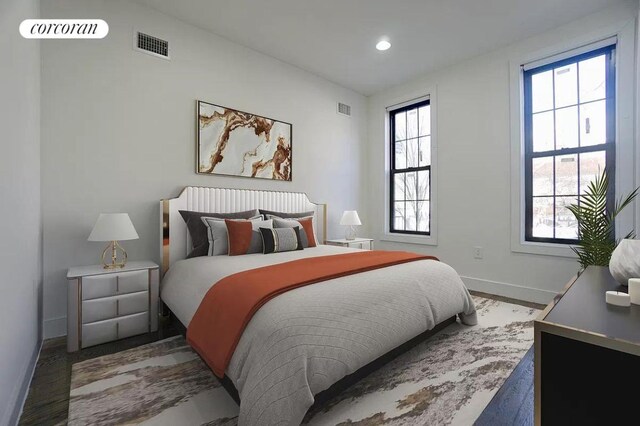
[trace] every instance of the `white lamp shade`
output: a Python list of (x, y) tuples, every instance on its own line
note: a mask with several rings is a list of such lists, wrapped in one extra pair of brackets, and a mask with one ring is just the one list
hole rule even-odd
[(116, 213), (108, 214), (102, 213), (98, 218), (88, 239), (90, 241), (117, 241), (138, 239), (139, 237), (127, 213)]
[(357, 211), (353, 210), (351, 211), (344, 211), (342, 218), (341, 217), (340, 225), (349, 225), (347, 226), (361, 225), (361, 222), (359, 217)]

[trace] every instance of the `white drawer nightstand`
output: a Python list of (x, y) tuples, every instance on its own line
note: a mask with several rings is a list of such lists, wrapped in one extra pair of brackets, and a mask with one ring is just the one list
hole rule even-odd
[(67, 352), (73, 352), (83, 348), (123, 338), (158, 330), (159, 278), (159, 268), (157, 264), (147, 261), (127, 262), (125, 267), (117, 269), (104, 269), (101, 265), (70, 268), (67, 275), (68, 283), (67, 344)]
[(373, 243), (374, 239), (364, 238), (356, 238), (352, 240), (342, 239), (334, 239), (326, 240), (325, 244), (329, 245), (333, 245), (354, 248), (362, 249), (367, 250), (373, 250), (374, 248)]

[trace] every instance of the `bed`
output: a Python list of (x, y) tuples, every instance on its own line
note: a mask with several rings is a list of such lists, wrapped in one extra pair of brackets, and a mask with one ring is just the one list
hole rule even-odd
[[(220, 378), (225, 387), (240, 404), (239, 424), (244, 425), (299, 424), (312, 405), (338, 391), (392, 356), (459, 318), (465, 324), (476, 324), (475, 307), (469, 293), (455, 271), (445, 263), (421, 257), (407, 262), (340, 276), (289, 290), (270, 299), (256, 311), (246, 325)], [(314, 211), (318, 240), (326, 240), (327, 206), (313, 203), (302, 193), (187, 187), (179, 197), (161, 202), (162, 249), (162, 273), (161, 299), (187, 330), (202, 309), (203, 300), (215, 284), (242, 273), (302, 262), (310, 263), (361, 256), (359, 250), (320, 244), (316, 247), (281, 253), (234, 256), (208, 256), (185, 259), (190, 243), (189, 236), (178, 210), (223, 213), (258, 208), (286, 212)]]

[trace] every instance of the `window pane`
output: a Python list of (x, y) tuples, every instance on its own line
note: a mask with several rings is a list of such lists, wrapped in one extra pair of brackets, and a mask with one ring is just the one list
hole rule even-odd
[(556, 111), (556, 149), (578, 147), (578, 107), (576, 106), (560, 109)]
[(430, 232), (430, 225), (429, 221), (430, 215), (430, 203), (427, 201), (418, 201), (418, 213), (417, 230), (420, 232)]
[(577, 161), (577, 154), (559, 156), (555, 157), (555, 172), (556, 170), (555, 183), (556, 195), (572, 195), (574, 196), (578, 194), (578, 184)]
[(406, 213), (405, 230), (410, 231), (417, 231), (417, 221), (416, 221), (418, 205), (417, 206), (418, 201), (406, 201)]
[(554, 170), (553, 157), (545, 157), (541, 158), (534, 158), (532, 161), (532, 180), (533, 178), (532, 191), (534, 196), (549, 195), (553, 195), (553, 172)]
[(405, 202), (394, 202), (394, 230), (405, 230)]
[(605, 65), (606, 55), (602, 55), (580, 62), (579, 65), (580, 101), (581, 103), (605, 98), (606, 93), (605, 77), (606, 79)]
[(395, 143), (395, 169), (402, 169), (406, 168), (406, 141), (400, 141)]
[(605, 151), (599, 151), (595, 152), (580, 154), (580, 194), (584, 193), (591, 181), (595, 180), (596, 177), (601, 175), (606, 165), (606, 155)]
[(532, 113), (553, 109), (553, 91), (552, 70), (532, 75)]
[(431, 134), (430, 110), (430, 105), (427, 105), (419, 108), (419, 136), (426, 136)]
[(406, 139), (406, 112), (396, 113), (394, 117), (395, 117), (395, 140), (401, 140)]
[(394, 177), (394, 200), (400, 201), (405, 199), (405, 175), (402, 173), (397, 173)]
[(546, 238), (553, 238), (553, 197), (533, 197), (533, 209), (532, 232), (533, 237)]
[(429, 135), (428, 137), (424, 137), (419, 139), (419, 167), (431, 165), (431, 139)]
[(418, 167), (419, 161), (418, 162), (419, 156), (419, 140), (416, 138), (407, 140), (407, 167), (409, 168), (414, 167)]
[(418, 136), (418, 124), (417, 109), (407, 111), (407, 138), (413, 138)]
[(418, 199), (418, 192), (416, 180), (419, 172), (421, 181), (426, 183), (428, 192), (428, 175), (426, 179), (423, 175), (425, 173), (430, 173), (427, 171), (422, 171), (418, 172), (396, 173), (394, 177), (394, 198), (396, 201), (407, 200), (413, 201)]
[(554, 114), (552, 110), (548, 112), (533, 114), (533, 150), (536, 152), (548, 151), (554, 149)]
[(430, 188), (430, 171), (426, 170), (417, 172), (418, 174), (418, 191), (417, 200), (429, 200)]
[(405, 177), (405, 200), (417, 200), (417, 186), (416, 188), (417, 172), (407, 172), (409, 173), (404, 173)]
[(578, 233), (578, 223), (574, 216), (566, 207), (566, 206), (577, 203), (577, 199), (574, 197), (556, 197), (556, 212), (555, 216), (556, 220), (555, 225), (555, 238), (577, 239)]
[(559, 108), (565, 106), (577, 104), (577, 65), (576, 63), (554, 69), (555, 77), (555, 108)]
[(580, 107), (580, 130), (581, 146), (589, 146), (606, 143), (606, 102), (605, 100), (582, 105)]

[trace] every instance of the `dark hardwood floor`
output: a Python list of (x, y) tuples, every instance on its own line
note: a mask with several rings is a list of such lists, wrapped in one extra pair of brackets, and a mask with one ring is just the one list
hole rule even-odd
[(19, 424), (24, 425), (55, 425), (66, 424), (68, 412), (71, 372), (71, 368), (74, 363), (101, 356), (122, 351), (179, 334), (178, 329), (167, 319), (161, 319), (159, 331), (88, 348), (72, 353), (66, 353), (66, 338), (51, 339), (44, 343), (29, 390), (29, 392)]
[(533, 347), (531, 347), (515, 369), (492, 399), (483, 412), (475, 422), (475, 426), (493, 426), (510, 425), (526, 426), (533, 425), (534, 405), (534, 396), (533, 377), (534, 373), (533, 354)]
[[(89, 348), (73, 353), (66, 353), (66, 341), (64, 337), (44, 342), (19, 425), (57, 425), (66, 424), (68, 412), (71, 370), (74, 363), (108, 354), (114, 353), (179, 334), (179, 328), (174, 325), (177, 321), (172, 322), (167, 319), (162, 319), (158, 332), (133, 337)], [(533, 425), (533, 349), (530, 349), (478, 419), (475, 425)], [(472, 291), (472, 294), (535, 308), (542, 309), (544, 305), (520, 301), (503, 297)]]
[(471, 290), (469, 294), (482, 297), (519, 305), (537, 309), (542, 310), (548, 305), (531, 302), (514, 299), (507, 297), (476, 291)]

